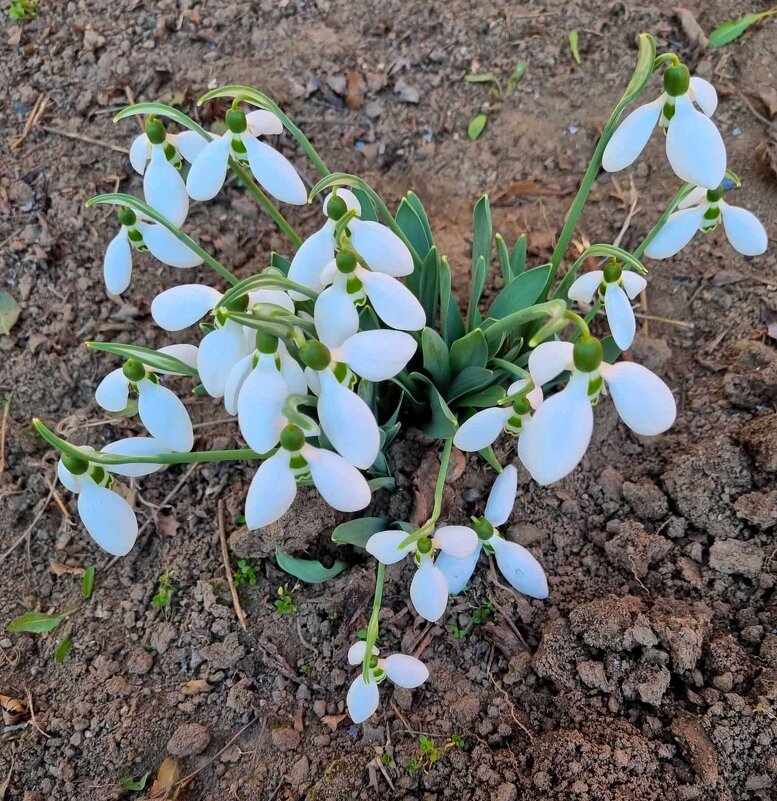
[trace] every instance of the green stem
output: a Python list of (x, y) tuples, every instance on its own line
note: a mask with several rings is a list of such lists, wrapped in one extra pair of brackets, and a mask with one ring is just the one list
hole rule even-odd
[(674, 212), (679, 204), (690, 191), (693, 185), (685, 182), (672, 199), (666, 209), (653, 227), (633, 252), (633, 256), (638, 259), (642, 257), (647, 247), (660, 230), (665, 224), (670, 215)]
[(369, 681), (369, 665), (372, 655), (372, 651), (377, 641), (379, 632), (379, 615), (381, 607), (385, 574), (385, 565), (379, 562), (377, 567), (376, 584), (371, 615), (367, 630), (365, 654), (362, 669), (362, 673), (365, 683)]
[(551, 300), (510, 314), (502, 318), (483, 330), (487, 340), (510, 332), (518, 325), (545, 317), (560, 317), (566, 308), (566, 304), (559, 300)]

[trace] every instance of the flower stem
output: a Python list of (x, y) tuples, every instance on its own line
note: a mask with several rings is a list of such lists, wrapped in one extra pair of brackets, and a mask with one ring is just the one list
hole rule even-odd
[(381, 607), (383, 590), (385, 575), (385, 565), (379, 561), (376, 576), (376, 583), (371, 616), (368, 625), (367, 632), (365, 653), (362, 670), (362, 673), (365, 684), (369, 679), (369, 665), (372, 654), (372, 650), (377, 641), (379, 632), (379, 615)]
[(689, 192), (693, 186), (686, 182), (675, 195), (672, 199), (664, 212), (653, 227), (633, 252), (633, 256), (638, 259), (643, 255), (647, 247), (665, 224), (669, 217), (676, 209), (679, 204)]

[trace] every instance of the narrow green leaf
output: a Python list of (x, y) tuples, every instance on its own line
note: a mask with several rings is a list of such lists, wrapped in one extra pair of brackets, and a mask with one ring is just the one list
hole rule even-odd
[[(397, 223), (407, 237), (413, 245), (421, 258), (425, 258), (432, 245), (431, 238), (427, 235), (427, 231), (421, 219), (407, 197), (402, 199), (397, 211), (395, 218)], [(408, 278), (408, 285), (410, 285), (409, 279), (412, 278), (412, 274)]]
[(285, 276), (287, 275), (291, 262), (289, 259), (272, 250), (270, 258), (270, 265), (281, 272)]
[(549, 278), (551, 264), (540, 266), (519, 274), (506, 286), (498, 293), (486, 316), (498, 320), (513, 312), (526, 308), (534, 304), (539, 298)]
[(581, 65), (581, 59), (579, 49), (579, 35), (577, 30), (571, 30), (568, 35), (569, 45), (573, 58), (577, 65)]
[(332, 534), (332, 538), (333, 542), (365, 548), (368, 540), (376, 533), (386, 530), (389, 526), (389, 522), (387, 519), (378, 517), (366, 517), (358, 519), (351, 520), (341, 524), (335, 528)]
[(425, 432), (430, 436), (440, 439), (446, 439), (452, 437), (457, 427), (457, 419), (439, 392), (429, 378), (423, 374), (413, 372), (410, 377), (423, 383), (427, 388), (427, 394), (431, 417), (430, 421), (424, 427)]
[(465, 335), (465, 329), (461, 313), (451, 293), (451, 271), (447, 258), (443, 256), (440, 260), (438, 272), (440, 285), (440, 310), (441, 332), (446, 345), (450, 346), (452, 342)]
[(492, 73), (471, 73), (466, 75), (465, 76), (465, 82), (476, 84), (483, 83), (498, 83), (497, 77)]
[(82, 597), (85, 599), (89, 599), (92, 595), (94, 587), (96, 568), (93, 566), (89, 566), (86, 570), (82, 579)]
[(279, 567), (286, 572), (304, 582), (313, 584), (322, 583), (329, 579), (334, 577), (350, 567), (350, 564), (339, 560), (330, 568), (324, 567), (320, 561), (304, 559), (291, 556), (276, 548), (276, 560)]
[(503, 388), (499, 386), (491, 386), (481, 390), (461, 397), (457, 399), (456, 404), (457, 408), (490, 408), (497, 404), (498, 401), (505, 397), (505, 392)]
[(770, 12), (763, 12), (759, 13), (749, 13), (738, 19), (728, 21), (719, 26), (711, 32), (708, 38), (708, 45), (712, 48), (716, 48), (721, 47), (735, 40), (744, 34), (749, 27), (763, 19)]
[(483, 332), (479, 329), (474, 329), (465, 336), (454, 342), (450, 349), (450, 359), (451, 373), (454, 375), (471, 366), (484, 368), (489, 357), (487, 342)]
[(116, 355), (126, 359), (134, 359), (153, 369), (175, 374), (185, 375), (200, 380), (197, 370), (180, 360), (167, 354), (140, 346), (120, 343), (90, 341), (84, 344), (91, 349)]
[(430, 243), (430, 246), (434, 244), (434, 239), (429, 219), (425, 209), (419, 197), (413, 191), (408, 191), (406, 198), (408, 202), (417, 214), (426, 231), (427, 237)]
[(527, 247), (527, 237), (523, 233), (518, 239), (511, 253), (510, 260), (513, 277), (525, 271), (526, 267)]
[(374, 205), (368, 194), (363, 190), (355, 186), (351, 191), (353, 192), (359, 202), (361, 208), (360, 219), (368, 221), (378, 221), (378, 215)]
[(136, 792), (144, 790), (149, 776), (151, 772), (147, 772), (137, 780), (132, 779), (131, 777), (127, 777), (121, 780), (121, 784), (123, 788), (129, 791)]
[(612, 336), (606, 336), (601, 340), (602, 348), (602, 357), (604, 362), (611, 363), (617, 360), (621, 354), (621, 350), (619, 349)]
[(432, 246), (420, 268), (413, 272), (419, 274), (419, 287), (417, 296), (425, 312), (427, 325), (434, 328), (436, 320), (436, 312), (439, 295), (439, 269), (440, 269), (438, 252), (436, 247)]
[(513, 91), (515, 87), (523, 78), (525, 74), (527, 65), (525, 61), (519, 60), (516, 64), (506, 84), (506, 93), (509, 94)]
[(452, 382), (448, 391), (445, 396), (447, 404), (452, 404), (460, 397), (482, 391), (488, 387), (494, 380), (494, 375), (492, 371), (478, 366), (472, 366), (466, 368), (457, 375)]
[(468, 138), (473, 141), (477, 140), (483, 132), (488, 122), (488, 118), (486, 114), (481, 113), (470, 120), (467, 129)]
[(492, 446), (488, 446), (487, 448), (481, 449), (478, 453), (486, 462), (498, 472), (502, 472), (502, 467), (493, 450)]
[(505, 241), (501, 234), (497, 233), (495, 236), (496, 249), (504, 286), (509, 284), (513, 277), (512, 268), (510, 257)]
[(391, 476), (378, 476), (370, 479), (367, 482), (371, 492), (384, 489), (391, 492), (395, 491), (396, 487), (396, 480)]
[(472, 270), (469, 303), (467, 317), (469, 329), (475, 328), (480, 321), (478, 306), (486, 282), (491, 255), (493, 228), (490, 206), (488, 197), (484, 195), (476, 203), (473, 213), (473, 229)]
[(53, 615), (37, 612), (27, 612), (20, 616), (13, 619), (7, 624), (6, 629), (9, 633), (46, 633), (52, 631), (64, 621), (69, 616), (68, 612), (57, 615)]
[(435, 384), (441, 391), (445, 391), (450, 381), (450, 366), (449, 351), (444, 341), (434, 329), (427, 327), (422, 330), (421, 335), (422, 356), (424, 369), (428, 372)]
[(73, 639), (72, 638), (72, 634), (68, 633), (56, 649), (54, 656), (56, 662), (62, 663), (72, 646)]
[(0, 291), (0, 335), (8, 335), (20, 316), (21, 309), (17, 301), (6, 291)]

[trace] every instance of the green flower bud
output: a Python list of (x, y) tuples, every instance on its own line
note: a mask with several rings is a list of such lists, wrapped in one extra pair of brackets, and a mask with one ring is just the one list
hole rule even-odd
[(531, 412), (531, 407), (530, 403), (525, 396), (520, 398), (515, 399), (512, 403), (512, 407), (514, 411), (517, 415), (522, 415), (527, 414)]
[(276, 352), (278, 344), (278, 338), (265, 332), (257, 332), (256, 337), (256, 347), (259, 352), (263, 354), (273, 354)]
[(326, 213), (329, 218), (336, 221), (342, 218), (347, 212), (347, 206), (345, 202), (341, 197), (334, 196), (328, 200), (326, 208)]
[(473, 520), (473, 524), (472, 527), (480, 540), (485, 541), (491, 538), (494, 533), (494, 527), (489, 521), (484, 518), (478, 518)]
[(302, 361), (306, 366), (314, 370), (319, 371), (325, 369), (331, 362), (331, 355), (329, 350), (322, 342), (315, 340), (309, 340), (303, 344), (299, 350), (299, 354)]
[(247, 129), (247, 122), (245, 113), (240, 108), (230, 108), (225, 115), (225, 122), (229, 131), (236, 134), (244, 133)]
[(719, 187), (715, 189), (711, 189), (707, 190), (706, 196), (708, 202), (713, 203), (720, 201), (724, 195), (722, 187)]
[(606, 283), (616, 283), (620, 280), (623, 270), (619, 263), (614, 260), (612, 260), (606, 264), (603, 269), (603, 278)]
[(146, 377), (146, 368), (141, 362), (135, 359), (128, 359), (123, 368), (123, 373), (126, 378), (133, 383), (141, 380)]
[(369, 658), (369, 668), (374, 670), (378, 665), (378, 659), (376, 656), (372, 655)]
[(666, 69), (663, 76), (664, 86), (665, 90), (669, 96), (674, 97), (680, 96), (687, 93), (690, 85), (690, 74), (688, 69), (684, 64), (679, 64)]
[(602, 361), (603, 350), (600, 340), (591, 336), (583, 337), (574, 344), (573, 353), (573, 360), (575, 368), (579, 371), (589, 373), (597, 370)]
[(357, 265), (356, 257), (352, 253), (346, 252), (339, 252), (336, 257), (336, 266), (340, 273), (347, 274), (353, 273)]
[(145, 132), (149, 140), (152, 145), (157, 145), (165, 143), (166, 139), (166, 130), (163, 124), (153, 116), (147, 119), (145, 126)]
[(424, 537), (416, 542), (417, 553), (422, 554), (429, 554), (432, 550), (432, 543), (430, 538)]
[(86, 473), (89, 468), (89, 463), (86, 459), (63, 453), (61, 459), (64, 466), (68, 471), (74, 475), (82, 475)]
[(296, 426), (292, 425), (288, 425), (281, 431), (280, 438), (280, 444), (283, 449), (292, 452), (297, 452), (305, 445), (305, 439), (302, 430)]
[(121, 225), (132, 228), (136, 224), (137, 220), (136, 214), (133, 210), (126, 207), (121, 207), (117, 213), (117, 217)]

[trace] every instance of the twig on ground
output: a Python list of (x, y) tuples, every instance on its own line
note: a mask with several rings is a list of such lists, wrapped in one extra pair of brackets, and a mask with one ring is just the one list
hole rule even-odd
[(25, 690), (27, 698), (28, 711), (30, 716), (30, 722), (39, 733), (47, 739), (50, 739), (51, 735), (44, 731), (37, 722), (35, 715), (32, 696), (30, 690), (25, 686)]
[(242, 608), (237, 590), (234, 583), (234, 579), (229, 562), (229, 557), (227, 545), (224, 518), (224, 505), (223, 500), (219, 500), (217, 513), (218, 521), (218, 530), (222, 557), (232, 600), (233, 607), (239, 622), (243, 630), (247, 629), (245, 613)]
[(123, 147), (74, 132), (71, 132), (47, 126), (41, 126), (45, 132), (71, 139), (97, 145), (126, 155), (129, 153), (128, 149)]
[(48, 103), (48, 99), (44, 94), (39, 94), (26, 120), (22, 133), (13, 140), (10, 145), (10, 149), (14, 150), (20, 147), (41, 117)]
[(0, 424), (0, 474), (4, 473), (5, 465), (5, 460), (6, 438), (9, 413), (11, 404), (12, 394), (9, 394), (5, 400), (2, 417), (2, 421)]
[(49, 493), (30, 525), (28, 527), (0, 557), (0, 563), (4, 562), (22, 542), (26, 540), (35, 526), (43, 515), (51, 500), (54, 494), (54, 490), (50, 487)]

